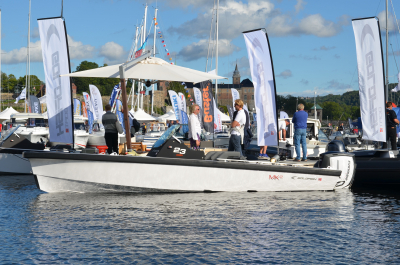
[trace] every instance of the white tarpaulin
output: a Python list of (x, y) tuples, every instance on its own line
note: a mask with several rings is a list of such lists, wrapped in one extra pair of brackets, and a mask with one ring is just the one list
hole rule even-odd
[[(148, 80), (161, 80), (185, 82), (190, 82), (197, 83), (208, 80), (221, 79), (227, 79), (227, 78), (179, 66), (170, 64), (160, 58), (149, 57), (126, 69), (125, 70), (125, 78)], [(119, 71), (119, 65), (114, 65), (83, 71), (77, 72), (67, 75), (74, 77), (92, 77), (115, 78), (120, 78)]]
[(181, 110), (180, 105), (181, 107), (180, 98), (176, 92), (172, 90), (168, 90), (169, 95), (170, 97), (171, 103), (175, 113), (176, 117), (177, 120), (182, 121), (180, 112)]
[(244, 33), (244, 36), (247, 48), (252, 79), (254, 86), (254, 99), (257, 116), (257, 134), (258, 146), (277, 145), (278, 143), (277, 132), (275, 86), (272, 61), (270, 53), (269, 45), (266, 33), (261, 30), (258, 30)]
[(103, 105), (101, 95), (97, 87), (93, 85), (89, 85), (90, 95), (93, 111), (95, 121), (96, 120), (100, 120), (102, 119), (103, 111)]
[(200, 106), (201, 109), (202, 107), (202, 94), (199, 88), (195, 87), (193, 87), (193, 90), (196, 104)]
[(138, 122), (151, 121), (155, 121), (156, 119), (149, 114), (144, 111), (143, 109), (139, 109), (135, 112), (134, 113), (133, 108), (130, 112), (133, 116)]
[(7, 108), (0, 113), (0, 123), (4, 121), (5, 120), (9, 120), (11, 115), (15, 113), (18, 113), (18, 111), (17, 111), (11, 107), (9, 107)]
[(363, 122), (363, 130), (362, 139), (375, 141), (386, 142), (386, 127), (385, 104), (384, 72), (383, 67), (381, 43), (378, 21), (376, 18), (367, 18), (352, 21), (356, 45), (359, 80), (360, 109), (361, 113), (361, 118)]
[(238, 91), (236, 89), (232, 88), (231, 89), (233, 103), (233, 107), (234, 109), (235, 101), (235, 100), (240, 99), (240, 95)]
[(162, 120), (166, 120), (173, 121), (177, 120), (175, 114), (176, 113), (172, 110), (171, 110), (165, 114), (161, 116), (156, 118), (156, 119), (160, 121)]
[(229, 116), (221, 112), (220, 111), (221, 121), (224, 122), (231, 122), (231, 120)]
[(46, 86), (47, 106), (50, 141), (72, 144), (74, 135), (73, 130), (73, 114), (71, 95), (71, 86), (69, 77), (62, 77), (59, 75), (70, 74), (69, 56), (65, 25), (62, 18), (52, 18), (50, 19), (39, 19), (38, 22), (42, 51), (44, 69)]

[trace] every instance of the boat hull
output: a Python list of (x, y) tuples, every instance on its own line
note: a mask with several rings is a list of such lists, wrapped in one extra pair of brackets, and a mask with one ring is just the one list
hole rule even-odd
[(255, 191), (299, 191), (334, 190), (340, 179), (341, 171), (329, 169), (295, 167), (215, 161), (141, 157), (126, 157), (80, 154), (47, 154), (25, 153), (25, 157), (29, 158), (40, 189), (46, 192), (159, 192), (214, 192), (223, 191), (232, 192)]
[(22, 157), (22, 154), (0, 153), (0, 175), (32, 175), (32, 170), (31, 165), (28, 159)]

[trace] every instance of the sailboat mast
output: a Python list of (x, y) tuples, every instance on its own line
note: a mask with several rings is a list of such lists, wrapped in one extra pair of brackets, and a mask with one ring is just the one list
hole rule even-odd
[[(0, 54), (0, 113), (2, 109), (1, 94), (2, 92), (1, 83), (2, 85), (1, 80), (1, 51)], [(1, 8), (0, 10), (0, 52), (1, 50)]]
[[(156, 41), (157, 25), (157, 9), (158, 11), (157, 7), (155, 10), (154, 23), (154, 32), (153, 49), (153, 57), (155, 57), (156, 51)], [(154, 112), (153, 101), (154, 103), (154, 87), (155, 85), (153, 83), (152, 88), (151, 106), (151, 114), (155, 113)]]
[(388, 69), (389, 65), (388, 60), (388, 0), (386, 0), (386, 103), (388, 100), (388, 91), (389, 77), (389, 73)]
[[(219, 13), (219, 0), (217, 0), (216, 20), (216, 75), (218, 75), (218, 31)], [(218, 109), (218, 81), (216, 78), (215, 83), (215, 94), (216, 106)]]
[(31, 0), (29, 0), (29, 6), (28, 25), (28, 34), (27, 53), (27, 65), (26, 84), (25, 89), (26, 87), (25, 105), (25, 112), (27, 112), (27, 104), (29, 104), (29, 92), (30, 74), (30, 29), (31, 11)]
[[(142, 30), (143, 36), (142, 46), (145, 41), (146, 43), (146, 37), (147, 15), (147, 11), (148, 7), (146, 2), (145, 10), (143, 26), (143, 32)], [(140, 94), (141, 103), (140, 104), (142, 110), (144, 107), (144, 94)], [(142, 82), (141, 84), (141, 91), (144, 91), (146, 88), (145, 89)]]

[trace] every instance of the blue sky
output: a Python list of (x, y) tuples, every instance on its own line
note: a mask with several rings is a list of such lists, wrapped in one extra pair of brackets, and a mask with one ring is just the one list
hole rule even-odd
[[(250, 78), (248, 59), (244, 40), (241, 32), (257, 28), (266, 28), (269, 36), (275, 71), (278, 94), (302, 96), (313, 95), (316, 90), (318, 95), (332, 94), (341, 94), (349, 90), (358, 90), (356, 66), (356, 53), (351, 18), (379, 16), (381, 25), (385, 23), (384, 13), (385, 0), (338, 0), (334, 1), (314, 0), (272, 0), (268, 1), (250, 0), (246, 1), (228, 0), (220, 0), (219, 39), (219, 75), (229, 77), (230, 84), (233, 70), (237, 61), (242, 78)], [(134, 38), (136, 26), (143, 20), (145, 0), (64, 0), (64, 14), (69, 38), (72, 72), (82, 60), (94, 61), (100, 65), (122, 63), (126, 60)], [(158, 22), (168, 49), (173, 59), (179, 65), (205, 71), (207, 47), (210, 29), (213, 0), (170, 0), (168, 1), (148, 1), (148, 25), (153, 19), (155, 6), (158, 8)], [(26, 75), (26, 52), (28, 29), (28, 0), (0, 0), (0, 6), (2, 14), (2, 61), (1, 70), (7, 74), (14, 73), (17, 77)], [(31, 34), (31, 73), (44, 80), (44, 76), (37, 19), (60, 16), (61, 12), (61, 0), (32, 0)], [(400, 16), (400, 2), (393, 1), (395, 14), (389, 1), (390, 9), (389, 27), (391, 35), (389, 41), (396, 55), (400, 53), (399, 33), (394, 18), (394, 14)], [(389, 74), (391, 82), (397, 82), (397, 70), (395, 60), (400, 60), (391, 53), (389, 57)], [(159, 58), (167, 59), (160, 40), (157, 45)], [(152, 37), (148, 43), (152, 46)]]

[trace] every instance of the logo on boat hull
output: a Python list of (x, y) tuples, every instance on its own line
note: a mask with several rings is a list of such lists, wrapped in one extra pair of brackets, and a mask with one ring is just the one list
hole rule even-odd
[(283, 175), (269, 175), (269, 179), (272, 180), (279, 180), (283, 179)]

